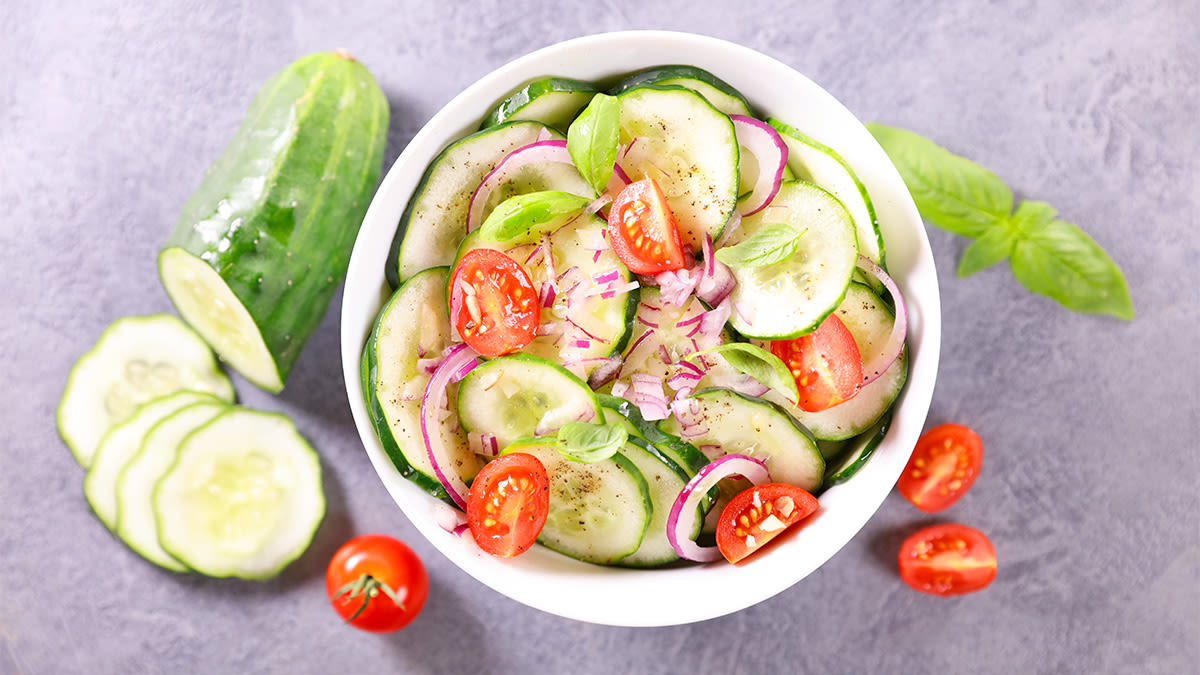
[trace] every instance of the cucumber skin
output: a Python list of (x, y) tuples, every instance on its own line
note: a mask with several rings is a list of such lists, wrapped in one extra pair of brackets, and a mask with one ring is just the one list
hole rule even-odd
[(162, 249), (180, 248), (203, 260), (218, 273), (252, 317), (273, 360), (281, 382), (285, 381), (308, 338), (316, 329), (348, 267), (350, 252), (380, 176), (389, 118), (388, 101), (367, 69), (344, 54), (321, 53), (301, 58), (272, 77), (256, 95), (241, 126), (185, 204), (175, 228)]
[[(543, 94), (555, 92), (561, 92), (600, 93), (598, 88), (593, 84), (576, 79), (557, 77), (550, 77), (534, 81), (522, 87), (508, 96), (495, 107), (485, 118), (480, 127), (481, 131), (514, 119), (515, 115), (524, 107)], [(558, 129), (564, 133), (567, 129)]]
[(681, 79), (693, 79), (709, 85), (745, 105), (746, 110), (752, 112), (752, 108), (741, 93), (736, 89), (709, 71), (691, 65), (664, 65), (643, 70), (627, 77), (608, 91), (609, 95), (615, 96), (627, 90), (646, 85), (654, 85), (664, 82), (670, 82)]

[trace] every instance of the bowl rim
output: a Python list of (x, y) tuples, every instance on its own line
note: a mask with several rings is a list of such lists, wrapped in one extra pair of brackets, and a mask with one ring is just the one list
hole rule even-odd
[[(767, 599), (798, 583), (845, 546), (876, 512), (897, 480), (925, 423), (936, 378), (941, 333), (939, 285), (928, 239), (910, 194), (886, 154), (858, 119), (829, 93), (792, 67), (751, 48), (705, 35), (668, 31), (635, 30), (594, 34), (562, 41), (526, 54), (485, 75), (445, 104), (414, 136), (388, 170), (367, 211), (353, 249), (343, 291), (340, 332), (343, 373), (354, 422), (372, 464), (393, 499), (419, 532), (455, 565), (489, 587), (525, 605), (566, 618), (618, 626), (663, 626), (697, 622), (735, 612)], [(435, 512), (445, 506), (400, 475), (376, 439), (362, 393), (360, 357), (377, 312), (389, 295), (382, 266), (401, 215), (428, 162), (448, 143), (471, 132), (496, 102), (533, 79), (553, 74), (592, 82), (652, 66), (686, 62), (713, 72), (743, 93), (755, 109), (774, 111), (803, 101), (805, 112), (787, 123), (837, 150), (856, 172), (870, 194), (887, 247), (887, 262), (909, 306), (909, 374), (886, 438), (854, 480), (825, 491), (820, 511), (799, 531), (780, 538), (771, 551), (736, 566), (722, 562), (660, 570), (642, 570), (589, 565), (537, 547), (515, 559), (496, 559), (435, 524)], [(736, 592), (698, 593), (699, 589), (727, 583)], [(788, 87), (769, 85), (786, 80)]]

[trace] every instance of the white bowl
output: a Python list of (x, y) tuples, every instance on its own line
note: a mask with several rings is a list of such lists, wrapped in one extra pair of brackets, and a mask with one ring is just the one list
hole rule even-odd
[[(514, 600), (550, 613), (583, 621), (624, 626), (663, 626), (699, 621), (741, 610), (777, 594), (809, 575), (847, 543), (871, 517), (896, 482), (922, 429), (934, 387), (940, 347), (940, 303), (932, 253), (917, 210), (898, 173), (864, 126), (826, 91), (783, 63), (743, 46), (708, 37), (673, 32), (635, 31), (595, 35), (566, 41), (526, 55), (485, 76), (449, 102), (415, 136), (386, 175), (371, 204), (354, 247), (345, 284), (341, 331), (344, 376), (355, 423), (374, 468), (400, 508), (431, 544), (471, 576)], [(799, 532), (740, 566), (718, 563), (654, 570), (633, 570), (585, 564), (538, 547), (514, 559), (495, 559), (436, 525), (433, 515), (438, 502), (397, 473), (378, 441), (366, 410), (360, 384), (360, 352), (385, 297), (384, 264), (400, 217), (427, 164), (447, 144), (472, 131), (497, 101), (528, 81), (550, 75), (596, 81), (663, 64), (690, 64), (709, 70), (743, 93), (759, 114), (771, 114), (835, 149), (849, 162), (871, 194), (885, 240), (888, 267), (901, 289), (909, 309), (910, 376), (895, 411), (891, 429), (869, 464), (851, 480), (822, 494), (821, 509)]]

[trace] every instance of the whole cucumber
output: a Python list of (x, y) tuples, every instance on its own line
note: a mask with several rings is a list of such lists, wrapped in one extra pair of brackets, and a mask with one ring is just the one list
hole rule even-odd
[(241, 126), (185, 205), (174, 230), (159, 255), (158, 264), (162, 284), (182, 316), (210, 343), (222, 359), (253, 383), (272, 392), (281, 390), (303, 347), (320, 322), (335, 291), (346, 272), (351, 249), (380, 176), (389, 118), (388, 101), (367, 69), (344, 51), (302, 57), (273, 76), (256, 95)]

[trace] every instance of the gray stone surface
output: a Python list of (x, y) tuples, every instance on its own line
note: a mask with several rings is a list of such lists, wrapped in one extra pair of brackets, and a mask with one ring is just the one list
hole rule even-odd
[[(1197, 392), (1199, 222), (1200, 6), (1190, 0), (1003, 2), (761, 2), (567, 3), (479, 0), (472, 2), (114, 2), (6, 0), (0, 7), (0, 351), (5, 383), (0, 397), (0, 673), (247, 673), (796, 672), (1185, 673), (1200, 667), (1200, 407)], [(930, 229), (942, 287), (945, 344), (929, 421), (970, 423), (987, 443), (986, 467), (974, 490), (944, 518), (972, 524), (992, 536), (1000, 559), (999, 578), (985, 593), (950, 600), (918, 595), (898, 582), (893, 556), (904, 535), (929, 520), (894, 493), (857, 538), (810, 578), (755, 608), (700, 624), (660, 629), (619, 629), (572, 622), (529, 609), (493, 592), (441, 559), (397, 510), (373, 473), (352, 426), (338, 363), (337, 301), (306, 350), (284, 394), (273, 398), (237, 379), (238, 391), (250, 406), (287, 411), (320, 451), (327, 477), (328, 515), (311, 550), (274, 582), (250, 583), (171, 575), (146, 564), (109, 535), (89, 511), (81, 490), (82, 472), (54, 431), (54, 409), (70, 366), (114, 317), (171, 309), (155, 277), (155, 253), (204, 169), (223, 147), (258, 85), (281, 65), (308, 52), (346, 46), (372, 69), (393, 103), (388, 163), (437, 108), (478, 77), (529, 50), (577, 35), (636, 27), (693, 31), (740, 42), (783, 60), (827, 88), (861, 118), (909, 127), (996, 170), (1022, 198), (1046, 199), (1108, 249), (1126, 273), (1139, 313), (1133, 323), (1074, 314), (1022, 290), (1003, 265), (961, 280), (953, 272), (966, 240)], [(350, 535), (384, 531), (410, 541), (429, 564), (433, 592), (424, 614), (407, 631), (380, 638), (343, 627), (326, 605), (322, 576), (327, 557)]]

